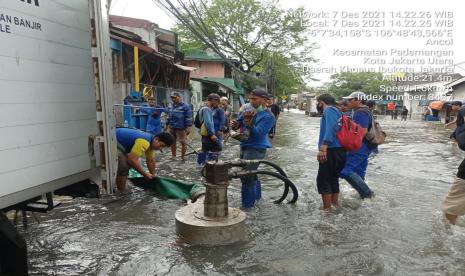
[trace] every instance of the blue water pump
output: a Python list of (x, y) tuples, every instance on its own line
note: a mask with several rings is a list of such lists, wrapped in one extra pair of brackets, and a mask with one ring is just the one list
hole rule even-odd
[(149, 105), (144, 99), (141, 92), (131, 91), (130, 95), (124, 99), (124, 105), (123, 109), (124, 121), (127, 121), (129, 127), (136, 128), (145, 131), (147, 124), (148, 114), (141, 112), (140, 108), (133, 107), (131, 106), (144, 107)]

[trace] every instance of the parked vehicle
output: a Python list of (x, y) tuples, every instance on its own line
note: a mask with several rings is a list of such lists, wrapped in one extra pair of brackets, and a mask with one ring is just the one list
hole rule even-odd
[[(13, 209), (27, 210), (33, 208), (29, 204), (47, 194), (44, 211), (54, 208), (51, 195), (56, 190), (73, 184), (94, 181), (107, 191), (111, 191), (116, 165), (116, 149), (112, 119), (112, 105), (109, 87), (112, 83), (109, 38), (107, 16), (108, 3), (104, 0), (38, 0), (32, 1), (12, 0), (0, 2), (1, 13), (0, 28), (0, 62), (2, 66), (0, 73), (0, 87), (2, 87), (2, 96), (0, 100), (0, 127), (2, 135), (0, 141), (0, 225), (0, 229), (12, 229), (5, 225), (9, 223), (2, 211)], [(0, 274), (10, 274), (8, 268), (12, 264), (5, 260), (12, 251), (2, 248), (5, 255), (0, 256)], [(0, 239), (8, 239), (9, 235), (0, 231)]]

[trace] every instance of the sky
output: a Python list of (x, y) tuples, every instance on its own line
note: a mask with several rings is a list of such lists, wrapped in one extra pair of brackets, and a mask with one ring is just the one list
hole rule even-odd
[[(380, 63), (375, 61), (365, 61), (366, 57), (340, 56), (335, 56), (334, 51), (338, 49), (343, 51), (350, 50), (385, 50), (390, 53), (391, 49), (406, 50), (404, 49), (419, 50), (454, 50), (452, 58), (454, 64), (465, 62), (465, 36), (461, 35), (465, 26), (465, 9), (459, 9), (459, 0), (447, 0), (435, 1), (413, 0), (370, 1), (366, 0), (329, 0), (323, 1), (305, 0), (286, 0), (279, 3), (284, 8), (295, 8), (301, 6), (305, 7), (307, 11), (317, 14), (325, 11), (330, 17), (328, 21), (330, 27), (315, 27), (314, 30), (320, 29), (341, 30), (356, 30), (361, 28), (340, 27), (336, 28), (330, 26), (335, 22), (330, 19), (338, 20), (336, 24), (342, 24), (342, 19), (347, 24), (354, 22), (362, 23), (361, 18), (355, 19), (350, 17), (349, 13), (361, 16), (363, 11), (378, 12), (384, 12), (385, 18), (381, 20), (386, 24), (390, 24), (389, 20), (397, 21), (401, 20), (403, 24), (416, 24), (417, 26), (409, 28), (405, 28), (401, 30), (426, 30), (432, 28), (417, 27), (429, 19), (422, 17), (425, 13), (420, 14), (420, 12), (431, 12), (432, 17), (430, 22), (434, 25), (439, 18), (435, 18), (436, 12), (445, 11), (453, 11), (453, 22), (452, 32), (453, 46), (430, 46), (425, 45), (428, 38), (407, 37), (373, 38), (374, 31), (384, 28), (368, 28), (373, 37), (367, 38), (345, 37), (346, 38), (324, 37), (319, 36), (312, 38), (312, 42), (316, 42), (320, 47), (314, 51), (314, 57), (319, 60), (312, 68), (334, 68), (338, 71), (341, 66), (349, 66), (362, 69), (370, 67), (377, 68)], [(171, 29), (176, 23), (172, 16), (168, 15), (151, 0), (113, 0), (110, 14), (146, 19), (156, 23), (162, 28)], [(321, 81), (309, 81), (309, 86), (318, 86), (328, 81), (331, 73), (315, 73), (312, 77)], [(465, 75), (465, 63), (455, 68), (455, 72)], [(391, 18), (390, 12), (402, 12), (403, 18)], [(416, 71), (420, 70), (420, 65), (404, 65), (412, 68)], [(314, 18), (313, 22), (318, 23), (326, 19)], [(383, 29), (400, 30), (398, 26)], [(342, 12), (346, 12), (347, 18), (341, 18)], [(439, 69), (446, 65), (432, 65)], [(339, 12), (335, 18), (330, 18), (335, 12)], [(389, 56), (384, 59), (388, 62), (393, 58)], [(372, 62), (377, 65), (366, 64)], [(409, 18), (413, 15), (417, 18)]]

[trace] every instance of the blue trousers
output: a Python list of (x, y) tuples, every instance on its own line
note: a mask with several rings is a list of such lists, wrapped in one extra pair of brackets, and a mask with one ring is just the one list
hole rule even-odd
[(211, 142), (208, 137), (202, 137), (202, 150), (198, 153), (197, 158), (197, 163), (202, 166), (204, 165), (206, 161), (218, 160), (220, 156), (222, 148), (222, 138), (219, 137), (217, 142), (215, 143)]
[(364, 198), (371, 197), (373, 193), (364, 180), (368, 163), (368, 158), (371, 152), (371, 150), (363, 143), (361, 148), (358, 152), (352, 153), (348, 153), (347, 156), (346, 163), (340, 175), (358, 192), (362, 199)]
[(341, 178), (346, 178), (356, 172), (362, 179), (365, 179), (366, 171), (368, 164), (368, 159), (371, 151), (364, 142), (362, 146), (359, 151), (353, 153), (349, 152), (347, 154), (346, 164), (345, 165), (341, 172)]
[[(266, 154), (266, 149), (242, 148), (240, 152), (240, 158), (246, 160), (259, 160), (264, 159), (264, 158)], [(241, 180), (242, 183), (245, 184), (253, 185), (256, 180), (257, 182), (258, 178), (257, 176), (249, 176), (245, 177), (242, 177)], [(253, 166), (248, 166), (244, 169), (249, 170), (256, 170), (258, 167), (258, 165), (251, 165)]]
[[(241, 193), (242, 202), (242, 206), (246, 208), (250, 208), (254, 206), (255, 202), (261, 198), (261, 184), (256, 175), (252, 176), (241, 177), (242, 186)], [(266, 149), (242, 148), (241, 147), (240, 158), (246, 160), (259, 160), (264, 159), (266, 153)], [(251, 165), (244, 168), (247, 170), (256, 170), (258, 167), (258, 165)]]

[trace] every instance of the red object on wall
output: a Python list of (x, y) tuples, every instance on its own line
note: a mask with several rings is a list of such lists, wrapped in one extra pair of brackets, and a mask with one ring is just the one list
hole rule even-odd
[(396, 104), (394, 103), (388, 103), (387, 105), (387, 109), (390, 110), (395, 110), (396, 106)]
[(444, 104), (444, 102), (442, 101), (434, 101), (429, 103), (429, 107), (434, 110), (441, 110), (443, 108)]

